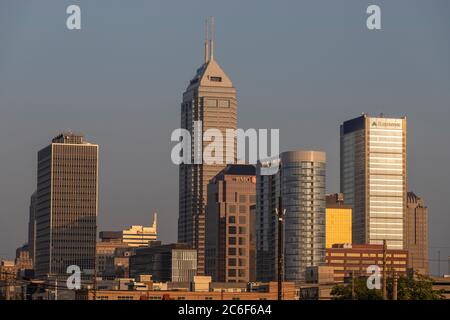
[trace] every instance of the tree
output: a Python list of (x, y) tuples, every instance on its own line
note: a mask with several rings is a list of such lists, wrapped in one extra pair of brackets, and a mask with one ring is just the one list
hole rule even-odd
[[(426, 276), (416, 273), (411, 276), (402, 276), (398, 277), (397, 287), (398, 297), (399, 300), (438, 300), (443, 299), (442, 292), (434, 291), (432, 287), (432, 279)], [(366, 282), (368, 277), (357, 277), (354, 281), (354, 295), (353, 299), (358, 300), (382, 300), (382, 289), (368, 289)], [(339, 284), (332, 288), (331, 294), (335, 300), (348, 300), (352, 299), (352, 284)], [(387, 279), (387, 284), (388, 298), (392, 300), (393, 282), (392, 276)]]
[[(398, 279), (398, 300), (439, 300), (443, 299), (442, 292), (438, 291), (434, 291), (432, 287), (433, 283), (432, 279), (428, 277), (415, 272), (412, 276), (400, 276)], [(392, 294), (393, 282), (392, 278), (388, 278), (388, 294), (389, 298), (392, 298)]]
[(356, 277), (354, 280), (354, 287), (355, 295), (356, 296), (352, 297), (352, 288), (351, 284), (341, 284), (337, 285), (332, 289), (331, 294), (335, 299), (340, 300), (349, 300), (353, 299), (358, 300), (382, 300), (382, 295), (381, 290), (375, 289), (368, 289), (366, 281), (367, 281), (367, 277)]

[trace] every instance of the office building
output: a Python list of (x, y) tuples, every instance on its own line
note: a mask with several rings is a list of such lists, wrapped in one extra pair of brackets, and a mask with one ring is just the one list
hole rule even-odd
[(38, 152), (36, 207), (36, 257), (35, 266), (36, 276), (40, 278), (61, 276), (67, 278), (67, 267), (74, 265), (79, 266), (82, 272), (82, 276), (93, 273), (95, 266), (96, 244), (96, 225), (98, 209), (98, 146), (85, 141), (82, 135), (71, 133), (62, 133), (53, 139), (49, 145)]
[[(324, 152), (314, 151), (290, 151), (281, 154), (278, 172), (272, 176), (262, 175), (261, 170), (267, 163), (262, 162), (258, 165), (257, 176), (257, 204), (256, 208), (257, 240), (257, 270), (258, 280), (275, 280), (277, 275), (276, 269), (278, 237), (278, 224), (276, 210), (280, 198), (285, 211), (284, 228), (284, 280), (299, 283), (305, 280), (305, 272), (307, 267), (319, 266), (325, 262), (325, 246), (326, 242), (325, 217), (326, 156)], [(270, 267), (263, 265), (268, 263)], [(274, 164), (273, 159), (270, 165)]]
[(35, 253), (36, 231), (36, 206), (37, 192), (35, 191), (32, 195), (30, 199), (29, 213), (28, 232), (28, 241), (29, 253), (30, 257), (34, 264), (35, 258)]
[(352, 243), (352, 206), (344, 204), (344, 196), (341, 192), (337, 194), (327, 195), (326, 200), (326, 248), (331, 248), (332, 244), (347, 243)]
[(277, 279), (277, 256), (278, 239), (277, 216), (276, 212), (279, 202), (279, 196), (281, 195), (280, 186), (280, 179), (281, 175), (279, 169), (277, 173), (264, 175), (262, 171), (271, 167), (280, 168), (280, 159), (273, 159), (266, 161), (258, 162), (256, 167), (257, 171), (257, 175), (256, 180), (257, 184), (256, 218), (256, 275), (258, 281), (267, 282), (273, 281)]
[(206, 274), (212, 276), (213, 281), (220, 282), (252, 282), (256, 280), (255, 260), (256, 240), (255, 219), (253, 207), (256, 201), (256, 173), (254, 165), (229, 165), (215, 176), (208, 185), (208, 201), (206, 211)]
[[(276, 282), (265, 283), (252, 290), (247, 289), (247, 284), (239, 283), (215, 283), (207, 280), (208, 277), (202, 277), (200, 285), (197, 279), (192, 281), (189, 287), (183, 287), (167, 288), (167, 290), (98, 290), (95, 292), (92, 290), (83, 290), (77, 291), (76, 300), (171, 300), (209, 300), (252, 300), (256, 301), (263, 300), (277, 300), (278, 296), (278, 287)], [(282, 288), (282, 300), (298, 300), (294, 284), (289, 282), (284, 282)], [(172, 287), (173, 283), (169, 283), (166, 285)], [(152, 287), (155, 288), (155, 282)]]
[[(183, 94), (183, 100), (181, 104), (181, 127), (191, 133), (192, 150), (189, 163), (179, 165), (179, 208), (178, 231), (178, 242), (189, 244), (198, 251), (198, 271), (200, 275), (204, 274), (205, 262), (205, 209), (207, 202), (207, 186), (210, 180), (225, 167), (227, 163), (235, 163), (235, 139), (224, 139), (225, 148), (233, 149), (233, 156), (228, 159), (224, 154), (222, 163), (206, 165), (203, 161), (201, 151), (196, 153), (194, 145), (200, 141), (194, 141), (194, 131), (198, 129), (202, 136), (209, 129), (218, 129), (226, 138), (226, 129), (236, 129), (237, 123), (237, 108), (236, 91), (230, 79), (216, 61), (214, 55), (214, 41), (206, 39), (205, 44), (205, 57), (204, 62), (198, 70)], [(201, 141), (200, 142), (204, 150), (209, 143)], [(196, 160), (201, 160), (201, 164), (195, 164)], [(199, 121), (203, 122), (201, 127)]]
[(158, 234), (157, 233), (157, 217), (155, 211), (153, 223), (151, 227), (147, 227), (134, 225), (129, 228), (122, 231), (122, 242), (127, 244), (131, 247), (144, 247), (149, 246), (150, 242), (157, 241)]
[(121, 231), (101, 231), (100, 236), (101, 242), (116, 243), (122, 243), (130, 247), (147, 247), (153, 242), (158, 241), (157, 224), (157, 214), (158, 213), (154, 212), (152, 225), (148, 227), (139, 225), (133, 225), (128, 228)]
[(29, 270), (33, 269), (33, 265), (32, 260), (30, 254), (30, 249), (28, 244), (26, 244), (16, 249), (15, 265), (18, 272), (20, 271)]
[(383, 244), (383, 239), (387, 241), (388, 248), (397, 249), (403, 249), (405, 244), (404, 233), (404, 224), (406, 212), (406, 155), (407, 135), (406, 118), (387, 118), (383, 116), (373, 117), (364, 114), (357, 118), (344, 122), (341, 128), (341, 191), (345, 196), (345, 203), (353, 206), (353, 243), (362, 244)]
[(132, 278), (136, 278), (141, 275), (151, 275), (154, 281), (190, 282), (197, 273), (197, 251), (186, 244), (175, 244), (159, 245), (155, 244), (145, 248), (136, 248), (135, 255), (130, 257), (130, 275)]
[[(368, 270), (368, 266), (378, 266), (380, 274), (383, 272), (383, 245), (357, 244), (335, 244), (330, 248), (326, 248), (326, 265), (334, 269), (334, 278), (336, 282), (340, 282), (344, 281), (346, 277), (355, 276), (355, 277), (372, 275), (373, 271)], [(408, 264), (408, 254), (407, 250), (395, 249), (386, 249), (386, 267), (387, 273), (390, 277), (395, 272), (400, 275), (406, 275)]]
[(96, 275), (105, 279), (110, 279), (128, 277), (129, 271), (129, 258), (134, 252), (134, 248), (127, 246), (129, 245), (120, 241), (104, 241), (101, 238), (101, 242), (97, 242), (96, 249)]
[(422, 274), (427, 275), (429, 271), (428, 242), (428, 209), (425, 204), (423, 199), (412, 192), (408, 192), (407, 197), (406, 229), (406, 248), (409, 254), (409, 267)]

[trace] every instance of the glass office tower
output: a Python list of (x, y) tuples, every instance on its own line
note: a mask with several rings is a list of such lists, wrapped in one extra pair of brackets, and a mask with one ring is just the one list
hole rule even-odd
[(257, 276), (259, 280), (271, 281), (276, 279), (277, 273), (277, 242), (278, 238), (276, 212), (280, 195), (285, 210), (284, 237), (284, 279), (287, 281), (304, 282), (306, 267), (317, 266), (325, 263), (325, 213), (326, 203), (325, 199), (326, 173), (326, 156), (324, 152), (312, 151), (292, 151), (281, 153), (278, 173), (271, 176), (261, 175), (261, 168), (265, 163), (259, 164), (257, 172), (257, 269)]
[(341, 190), (345, 195), (345, 202), (353, 206), (353, 243), (382, 244), (385, 239), (389, 248), (404, 249), (404, 223), (406, 211), (406, 151), (407, 139), (406, 118), (399, 118), (371, 117), (364, 114), (359, 117), (345, 122), (341, 127)]

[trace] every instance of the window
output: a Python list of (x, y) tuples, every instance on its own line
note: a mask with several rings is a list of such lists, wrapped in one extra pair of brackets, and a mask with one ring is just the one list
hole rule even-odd
[(240, 205), (239, 208), (239, 213), (246, 213), (247, 211), (247, 207), (244, 205)]
[(228, 209), (229, 213), (236, 213), (236, 205), (228, 205)]
[(246, 217), (244, 216), (239, 216), (239, 224), (245, 224), (246, 222)]
[(226, 108), (230, 106), (230, 101), (228, 100), (220, 100), (219, 103), (219, 107), (224, 108)]
[(231, 258), (229, 259), (228, 260), (228, 265), (231, 266), (236, 266), (236, 259), (232, 258)]
[(245, 195), (240, 195), (239, 198), (239, 202), (242, 202), (240, 203), (244, 202), (244, 204), (247, 200), (247, 196)]
[(217, 107), (217, 100), (211, 99), (206, 99), (206, 103), (205, 103), (207, 107)]
[(236, 227), (234, 226), (230, 226), (229, 229), (229, 234), (236, 234)]
[(211, 81), (216, 82), (222, 82), (222, 77), (215, 76), (211, 76), (210, 79)]
[(228, 255), (233, 256), (237, 255), (236, 254), (236, 248), (229, 248), (228, 251)]
[(234, 237), (229, 237), (228, 240), (228, 244), (231, 245), (236, 245), (236, 238)]
[(236, 217), (234, 216), (229, 216), (228, 221), (228, 222), (232, 224), (236, 223)]

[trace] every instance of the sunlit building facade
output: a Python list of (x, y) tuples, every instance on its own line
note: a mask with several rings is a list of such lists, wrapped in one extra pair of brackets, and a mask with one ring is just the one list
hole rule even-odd
[(157, 214), (155, 211), (152, 225), (148, 227), (139, 225), (134, 225), (129, 228), (122, 231), (121, 234), (122, 238), (122, 242), (126, 244), (131, 247), (144, 247), (148, 246), (151, 242), (156, 241), (158, 236), (157, 229)]
[[(206, 39), (204, 62), (197, 70), (184, 93), (181, 105), (181, 128), (187, 130), (191, 136), (191, 154), (186, 157), (190, 159), (190, 163), (184, 163), (179, 165), (179, 207), (178, 230), (178, 242), (189, 244), (198, 251), (198, 274), (203, 275), (205, 271), (205, 210), (207, 202), (207, 186), (210, 180), (224, 168), (227, 163), (235, 163), (235, 138), (225, 138), (227, 129), (237, 130), (237, 108), (236, 89), (228, 76), (220, 66), (214, 56), (214, 41)], [(201, 144), (204, 151), (210, 142), (201, 139), (208, 129), (218, 130), (223, 135), (225, 148), (233, 151), (228, 157), (224, 156), (219, 163), (207, 164), (203, 162), (203, 154), (195, 148), (194, 143)], [(201, 136), (194, 142), (195, 132), (199, 132)]]
[(229, 165), (213, 178), (208, 186), (208, 202), (206, 212), (206, 274), (212, 277), (213, 281), (220, 282), (255, 282), (255, 231), (254, 212), (251, 208), (256, 203), (256, 184), (255, 167), (251, 165)]
[(37, 185), (35, 212), (36, 225), (35, 230), (35, 270), (37, 278), (44, 278), (50, 276), (60, 276), (67, 277), (67, 267), (74, 265), (78, 266), (82, 272), (82, 276), (94, 273), (96, 252), (96, 233), (98, 206), (98, 145), (87, 142), (81, 134), (63, 133), (53, 139), (52, 143), (38, 152)]
[(341, 191), (345, 196), (345, 202), (353, 207), (353, 243), (382, 244), (385, 239), (389, 248), (396, 249), (403, 249), (405, 245), (404, 226), (406, 211), (406, 202), (407, 178), (406, 169), (407, 127), (406, 118), (387, 118), (383, 116), (373, 117), (364, 114), (357, 118), (344, 122), (341, 128)]
[(326, 248), (331, 248), (333, 244), (346, 243), (352, 243), (352, 209), (350, 205), (344, 204), (344, 197), (342, 193), (327, 195), (326, 200)]

